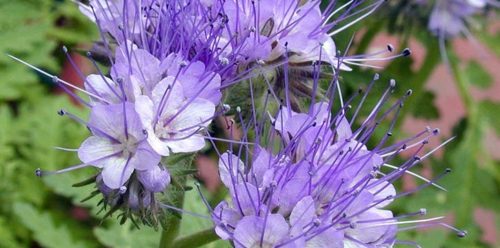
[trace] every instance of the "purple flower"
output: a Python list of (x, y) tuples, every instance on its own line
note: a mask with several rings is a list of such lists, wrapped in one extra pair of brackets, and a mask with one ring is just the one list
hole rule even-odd
[[(227, 62), (220, 62), (221, 55), (216, 43), (221, 42), (220, 35), (222, 29), (213, 27), (223, 18), (217, 15), (213, 20), (203, 1), (169, 1), (165, 0), (155, 1), (144, 1), (138, 2), (130, 0), (111, 1), (95, 0), (86, 5), (80, 4), (81, 11), (97, 24), (102, 34), (102, 42), (108, 51), (115, 41), (120, 48), (116, 58), (119, 69), (129, 69), (128, 65), (136, 63), (151, 62), (152, 66), (143, 68), (146, 81), (153, 79), (162, 70), (167, 68), (162, 67), (158, 70), (158, 63), (162, 66), (164, 61), (171, 59), (171, 54), (176, 54), (180, 60), (187, 60), (194, 63), (198, 61), (203, 63), (204, 76), (209, 79), (208, 74), (213, 73), (223, 75), (230, 71), (234, 70), (234, 60)], [(133, 57), (131, 51), (137, 49), (144, 51), (137, 51), (138, 58)], [(200, 81), (197, 86), (202, 87), (207, 81)], [(231, 60), (235, 57), (231, 54), (224, 55)], [(133, 68), (133, 73), (138, 77), (138, 71)], [(112, 57), (108, 52), (102, 56)], [(125, 66), (121, 66), (121, 62), (125, 62)], [(197, 69), (201, 69), (198, 64)], [(150, 75), (152, 71), (155, 75)]]
[[(167, 165), (161, 163), (162, 158), (175, 153), (186, 153), (195, 152), (205, 147), (205, 139), (203, 133), (211, 123), (213, 118), (221, 113), (215, 111), (221, 100), (221, 76), (212, 70), (214, 66), (202, 58), (192, 54), (193, 50), (178, 42), (190, 43), (194, 31), (183, 30), (179, 27), (168, 26), (168, 30), (161, 31), (163, 21), (171, 21), (180, 25), (188, 19), (179, 20), (169, 14), (182, 10), (183, 5), (192, 6), (185, 10), (190, 19), (198, 7), (183, 3), (169, 5), (169, 1), (107, 1), (90, 1), (90, 5), (81, 5), (81, 10), (92, 17), (100, 29), (104, 51), (100, 56), (106, 56), (111, 64), (108, 72), (101, 70), (93, 59), (94, 53), (87, 54), (97, 68), (97, 73), (85, 76), (75, 67), (84, 81), (84, 89), (76, 88), (90, 96), (90, 101), (74, 96), (90, 109), (90, 117), (88, 122), (66, 112), (60, 112), (87, 126), (93, 135), (85, 140), (77, 151), (82, 164), (55, 172), (48, 172), (37, 170), (37, 174), (42, 175), (64, 172), (84, 167), (94, 166), (100, 169), (95, 181), (107, 204), (113, 207), (141, 212), (141, 218), (148, 219), (147, 223), (157, 223), (155, 194), (164, 191), (169, 185), (171, 180)], [(63, 88), (71, 85), (53, 76), (54, 82), (64, 82)], [(154, 211), (153, 215), (144, 216), (147, 211)]]
[[(73, 95), (91, 109), (88, 123), (65, 111), (60, 112), (86, 125), (91, 133), (78, 150), (78, 155), (83, 164), (52, 173), (59, 173), (90, 166), (101, 169), (95, 178), (97, 188), (113, 211), (122, 208), (127, 216), (133, 213), (140, 216), (144, 223), (157, 223), (158, 206), (165, 205), (156, 201), (155, 194), (164, 191), (171, 182), (168, 166), (161, 162), (162, 158), (177, 153), (199, 152), (205, 145), (205, 133), (214, 118), (228, 109), (216, 110), (222, 98), (221, 90), (262, 73), (262, 69), (276, 69), (275, 85), (285, 90), (283, 102), (270, 86), (269, 93), (280, 106), (279, 112), (273, 118), (258, 120), (254, 109), (252, 136), (256, 136), (256, 143), (242, 142), (237, 152), (233, 146), (219, 157), (219, 170), (222, 182), (229, 189), (231, 201), (222, 201), (212, 212), (216, 233), (223, 239), (229, 239), (238, 247), (390, 247), (395, 244), (399, 224), (434, 221), (438, 218), (403, 222), (399, 219), (420, 215), (424, 210), (397, 217), (386, 208), (392, 201), (413, 192), (397, 193), (392, 183), (421, 161), (419, 155), (428, 139), (437, 133), (429, 130), (393, 145), (385, 146), (396, 119), (391, 120), (390, 129), (377, 145), (369, 148), (368, 141), (380, 121), (391, 115), (396, 116), (406, 96), (384, 113), (381, 108), (395, 85), (392, 81), (381, 99), (357, 129), (352, 128), (359, 109), (348, 119), (348, 106), (339, 94), (340, 106), (333, 106), (335, 93), (340, 91), (337, 69), (350, 70), (345, 64), (356, 65), (365, 60), (373, 61), (372, 54), (341, 57), (337, 53), (333, 36), (367, 16), (382, 4), (383, 0), (361, 7), (365, 1), (350, 1), (337, 8), (335, 1), (328, 3), (324, 11), (320, 9), (320, 1), (272, 0), (233, 0), (221, 1), (199, 0), (184, 1), (150, 0), (93, 0), (87, 5), (81, 4), (81, 11), (94, 21), (101, 32), (102, 54), (111, 65), (109, 73), (101, 71), (94, 60), (98, 73), (85, 77), (85, 89), (76, 88), (90, 96), (90, 102)], [(313, 104), (303, 112), (288, 91), (302, 85), (290, 81), (289, 71), (297, 70), (311, 77), (314, 85), (307, 94)], [(319, 74), (325, 61), (334, 71), (335, 76), (324, 95), (318, 94)], [(397, 154), (413, 147), (414, 156), (398, 166), (389, 164)], [(54, 81), (61, 84), (65, 90), (73, 85), (54, 77)], [(243, 123), (245, 135), (244, 141), (248, 141), (249, 125)], [(409, 55), (409, 49), (399, 54), (381, 60)], [(424, 179), (426, 184), (438, 187), (433, 180)], [(37, 170), (38, 175), (50, 173)], [(238, 117), (243, 122), (239, 106)], [(339, 109), (336, 114), (331, 113), (334, 108)], [(386, 49), (392, 53), (392, 45)]]
[(225, 52), (221, 53), (235, 52), (239, 55), (237, 59), (242, 61), (252, 61), (263, 62), (271, 64), (280, 62), (287, 56), (290, 62), (298, 63), (311, 61), (311, 59), (317, 59), (323, 50), (323, 61), (336, 64), (336, 49), (333, 40), (327, 35), (328, 27), (325, 14), (320, 10), (318, 1), (304, 1), (303, 3), (293, 0), (263, 1), (254, 1), (248, 0), (240, 1), (230, 0), (223, 3), (211, 5), (211, 9), (216, 9), (223, 14), (227, 21), (223, 30), (221, 41), (218, 45)]
[(187, 62), (180, 54), (172, 54), (161, 60), (157, 58), (144, 49), (139, 49), (134, 45), (128, 46), (118, 46), (116, 50), (115, 62), (111, 68), (111, 75), (114, 80), (102, 75), (89, 75), (86, 80), (86, 90), (94, 96), (92, 99), (98, 102), (107, 104), (127, 101), (131, 102), (141, 122), (142, 127), (148, 134), (146, 139), (155, 152), (163, 156), (168, 156), (171, 151), (175, 153), (182, 152), (192, 152), (200, 150), (205, 144), (204, 137), (200, 134), (211, 122), (215, 113), (215, 105), (219, 103), (221, 97), (220, 88), (220, 75), (206, 70), (204, 64), (199, 61)]
[(160, 161), (160, 156), (154, 152), (145, 140), (146, 138), (138, 115), (135, 111), (133, 105), (129, 103), (105, 105), (93, 106), (88, 125), (94, 135), (84, 141), (78, 151), (79, 158), (86, 164), (90, 164), (102, 169), (102, 177), (105, 184), (112, 189), (117, 189), (124, 185), (134, 171), (135, 170), (149, 170), (157, 166)]
[[(230, 85), (242, 80), (252, 72), (255, 66), (266, 65), (274, 67), (281, 65), (285, 59), (292, 64), (300, 65), (319, 59), (332, 65), (333, 68), (350, 69), (337, 59), (336, 48), (331, 36), (359, 21), (380, 6), (383, 1), (378, 1), (366, 8), (357, 9), (363, 1), (351, 2), (336, 9), (335, 3), (328, 4), (324, 11), (320, 10), (319, 1), (304, 1), (288, 0), (270, 1), (233, 0), (225, 1), (196, 0), (190, 1), (143, 1), (139, 3), (129, 0), (112, 1), (94, 0), (88, 5), (81, 4), (80, 10), (96, 23), (102, 32), (102, 42), (108, 47), (113, 43), (106, 34), (110, 34), (112, 38), (119, 46), (134, 50), (133, 46), (145, 50), (161, 62), (173, 53), (193, 63), (197, 61), (203, 63), (206, 71), (218, 74), (221, 78), (222, 85)], [(154, 70), (158, 61), (152, 60), (153, 66), (144, 70)], [(129, 60), (126, 64), (131, 64), (133, 57), (127, 56)], [(109, 53), (103, 56), (112, 57)], [(348, 20), (354, 17), (359, 17), (353, 20)], [(124, 54), (130, 54), (129, 50)]]
[[(394, 235), (393, 217), (391, 211), (380, 209), (390, 203), (395, 193), (394, 188), (388, 183), (381, 183), (382, 187), (370, 187), (366, 184), (377, 185), (378, 180), (372, 177), (372, 164), (366, 163), (371, 170), (364, 172), (347, 172), (347, 168), (338, 168), (343, 165), (333, 163), (328, 165), (328, 169), (320, 170), (321, 165), (315, 166), (308, 162), (294, 163), (290, 157), (276, 157), (259, 148), (250, 170), (243, 162), (233, 155), (226, 153), (222, 155), (219, 166), (222, 181), (229, 188), (232, 198), (232, 203), (221, 202), (213, 212), (217, 235), (224, 239), (230, 239), (239, 247), (260, 246), (264, 247), (285, 246), (301, 247), (305, 246), (324, 247), (340, 247), (357, 242), (370, 245), (391, 243)], [(371, 224), (361, 224), (367, 220), (374, 220), (375, 224), (384, 223), (379, 227), (375, 227)], [(249, 228), (249, 223), (253, 223), (253, 228)], [(335, 174), (330, 170), (336, 170)]]
[(443, 0), (441, 1), (436, 1), (428, 23), (428, 28), (438, 36), (444, 38), (451, 38), (463, 34), (470, 35), (467, 25), (474, 15), (480, 13), (488, 5), (499, 7), (500, 5), (494, 1), (482, 0)]
[(234, 233), (235, 247), (239, 247), (243, 248), (248, 247), (274, 247), (274, 245), (279, 243), (282, 239), (288, 235), (289, 230), (289, 226), (285, 219), (280, 214), (271, 214), (265, 217), (253, 216), (245, 216), (239, 221), (235, 229)]
[(201, 98), (197, 98), (191, 99), (186, 97), (182, 82), (178, 82), (175, 77), (167, 77), (161, 81), (155, 87), (152, 93), (152, 97), (142, 96), (137, 97), (136, 104), (136, 109), (145, 128), (149, 132), (148, 141), (155, 150), (155, 151), (164, 156), (168, 156), (171, 152), (192, 152), (197, 151), (203, 148), (205, 144), (205, 140), (199, 132), (205, 129), (210, 123), (214, 115), (215, 109), (215, 105), (208, 100)]
[(167, 186), (169, 185), (171, 180), (169, 172), (161, 165), (155, 166), (151, 169), (146, 170), (142, 171), (138, 171), (137, 176), (138, 179), (146, 190), (151, 192), (155, 192), (155, 193), (164, 191)]
[(145, 31), (143, 28), (142, 23), (147, 22), (147, 16), (139, 15), (141, 8), (155, 6), (152, 4), (155, 0), (141, 0), (140, 5), (136, 2), (128, 0), (90, 0), (89, 5), (79, 4), (80, 10), (87, 17), (98, 25), (101, 32), (109, 33), (116, 39), (121, 42), (126, 41), (127, 37), (134, 36), (140, 36), (140, 33)]
[(172, 53), (160, 60), (144, 49), (139, 49), (135, 45), (129, 48), (121, 46), (116, 49), (116, 59), (111, 70), (111, 75), (115, 78), (123, 78), (132, 84), (132, 87), (135, 91), (135, 95), (144, 95), (151, 97), (155, 87), (163, 79), (169, 76), (174, 77), (183, 84), (185, 98), (194, 98), (198, 97), (206, 99), (217, 105), (222, 97), (220, 90), (220, 85), (221, 79), (219, 75), (206, 69), (205, 65), (199, 61), (188, 62), (181, 54)]
[[(396, 240), (396, 234), (401, 231), (425, 225), (440, 225), (455, 230), (460, 237), (466, 233), (439, 221), (442, 217), (411, 220), (401, 220), (427, 214), (424, 209), (411, 213), (396, 216), (387, 208), (394, 200), (431, 185), (442, 188), (434, 182), (449, 171), (431, 181), (417, 175), (426, 183), (411, 192), (396, 192), (392, 183), (404, 174), (416, 175), (409, 171), (431, 153), (420, 155), (430, 138), (436, 135), (439, 131), (428, 129), (412, 137), (391, 145), (386, 145), (403, 102), (410, 95), (411, 90), (397, 102), (382, 112), (382, 107), (395, 86), (392, 80), (379, 101), (357, 129), (351, 128), (363, 102), (352, 114), (352, 120), (347, 119), (350, 105), (341, 100), (338, 112), (332, 114), (334, 93), (340, 85), (334, 84), (328, 90), (327, 95), (330, 99), (318, 102), (313, 101), (309, 109), (303, 113), (294, 112), (290, 107), (290, 100), (286, 98), (277, 115), (269, 119), (270, 131), (263, 131), (261, 124), (255, 127), (257, 145), (244, 145), (238, 151), (232, 148), (219, 157), (219, 171), (222, 182), (229, 189), (230, 201), (223, 201), (211, 212), (216, 232), (220, 238), (230, 240), (238, 247), (390, 247), (402, 241)], [(371, 149), (366, 145), (375, 128), (387, 117), (391, 116), (389, 128), (386, 135)], [(405, 150), (413, 152), (411, 158), (397, 166), (391, 164), (396, 155)], [(400, 224), (416, 224), (399, 230)], [(370, 85), (369, 90), (378, 79), (377, 75)], [(243, 140), (249, 139), (244, 135)]]

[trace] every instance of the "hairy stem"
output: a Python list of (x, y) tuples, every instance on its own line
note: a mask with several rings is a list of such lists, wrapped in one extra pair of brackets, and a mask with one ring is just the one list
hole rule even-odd
[(213, 228), (208, 229), (204, 230), (201, 231), (188, 236), (179, 238), (174, 241), (172, 247), (179, 248), (186, 248), (199, 247), (214, 241), (218, 240), (219, 238), (216, 234)]
[[(171, 183), (165, 192), (165, 195), (168, 205), (179, 209), (183, 209), (184, 198), (186, 187), (187, 176), (185, 172), (193, 169), (193, 160), (194, 156), (191, 154), (180, 154), (167, 157), (163, 163), (167, 165), (172, 177)], [(164, 209), (164, 215), (161, 221), (162, 231), (159, 248), (165, 248), (176, 247), (173, 244), (178, 235), (182, 218), (182, 214), (171, 209)]]

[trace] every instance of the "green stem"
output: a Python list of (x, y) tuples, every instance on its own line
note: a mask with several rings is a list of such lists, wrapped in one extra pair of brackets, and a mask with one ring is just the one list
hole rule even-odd
[[(455, 82), (461, 98), (469, 115), (472, 115), (471, 111), (474, 109), (473, 107), (475, 104), (473, 99), (471, 95), (469, 94), (470, 90), (469, 84), (467, 80), (465, 78), (462, 71), (460, 69), (458, 64), (458, 60), (453, 56), (453, 59), (450, 55), (449, 64), (450, 70), (455, 80)], [(451, 52), (451, 49), (448, 49), (448, 54), (453, 55)]]
[[(166, 189), (165, 195), (168, 201), (168, 204), (181, 210), (183, 207), (187, 177), (185, 172), (193, 169), (193, 165), (192, 163), (194, 156), (191, 154), (177, 154), (167, 157), (163, 162), (168, 165), (171, 175), (171, 185)], [(175, 210), (165, 209), (161, 222), (162, 228), (163, 229), (159, 246), (161, 248), (165, 248), (176, 247), (172, 245), (179, 233), (182, 215)]]
[(201, 231), (188, 236), (179, 238), (174, 241), (172, 247), (179, 248), (188, 248), (199, 247), (206, 244), (210, 243), (219, 239), (219, 238), (216, 234), (213, 228), (208, 229), (204, 230)]
[(172, 245), (173, 241), (177, 236), (179, 232), (180, 222), (180, 218), (179, 221), (171, 221), (168, 228), (164, 228), (161, 235), (161, 238), (159, 247), (161, 248), (165, 248), (176, 247)]
[(170, 236), (171, 236), (168, 230), (163, 230), (161, 236), (160, 244), (159, 246), (160, 248), (164, 248), (169, 247), (170, 243)]
[[(478, 105), (474, 100), (470, 92), (470, 83), (467, 81), (463, 72), (459, 67), (459, 61), (451, 48), (448, 49), (449, 59), (449, 68), (454, 80), (461, 99), (464, 104), (467, 115), (467, 128), (460, 146), (463, 147), (467, 147), (466, 141), (477, 140), (477, 137), (482, 137), (481, 131), (482, 129), (480, 121)], [(469, 165), (463, 167), (465, 176), (461, 182), (461, 196), (465, 197), (469, 197), (470, 193), (474, 191), (474, 183), (473, 179), (477, 176), (477, 166)], [(467, 226), (471, 220), (470, 214), (473, 210), (473, 205), (469, 204), (463, 204), (455, 210), (455, 214), (459, 217), (455, 220), (457, 225), (462, 226)], [(480, 151), (476, 150), (475, 151), (467, 150), (474, 159), (478, 155)], [(476, 149), (480, 148), (480, 144), (472, 146)]]

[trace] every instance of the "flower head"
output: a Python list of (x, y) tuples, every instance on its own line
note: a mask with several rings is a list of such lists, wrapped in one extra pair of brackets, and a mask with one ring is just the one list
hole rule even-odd
[(482, 11), (489, 5), (499, 7), (500, 5), (494, 1), (484, 0), (446, 0), (442, 1), (436, 1), (429, 20), (428, 27), (430, 30), (438, 36), (445, 38), (452, 38), (462, 34), (470, 35), (468, 30), (467, 25), (475, 14), (478, 14)]
[[(204, 133), (214, 118), (226, 110), (216, 111), (221, 99), (221, 75), (213, 71), (213, 65), (197, 57), (176, 40), (177, 36), (170, 33), (179, 31), (169, 25), (165, 33), (161, 31), (164, 19), (174, 21), (179, 24), (191, 18), (179, 20), (172, 15), (182, 9), (183, 4), (190, 6), (187, 2), (169, 5), (169, 1), (95, 1), (90, 1), (90, 6), (82, 5), (82, 10), (92, 14), (93, 19), (100, 28), (104, 51), (101, 55), (107, 57), (110, 64), (109, 72), (98, 67), (93, 52), (88, 52), (88, 57), (95, 65), (97, 73), (86, 76), (80, 73), (84, 83), (84, 89), (78, 88), (53, 76), (54, 81), (61, 84), (64, 89), (69, 86), (86, 93), (90, 99), (86, 100), (74, 95), (81, 103), (89, 108), (90, 116), (88, 122), (64, 110), (60, 113), (86, 125), (91, 133), (78, 150), (78, 155), (83, 164), (54, 172), (37, 170), (38, 176), (64, 172), (84, 167), (93, 166), (99, 168), (95, 181), (107, 204), (115, 209), (123, 209), (126, 213), (131, 212), (139, 214), (146, 224), (157, 224), (158, 204), (154, 194), (164, 191), (170, 184), (169, 164), (165, 164), (161, 159), (176, 153), (189, 153), (201, 150), (205, 145)], [(35, 68), (45, 74), (49, 74)]]
[[(366, 0), (350, 1), (337, 8), (334, 1), (321, 10), (319, 1), (276, 0), (240, 1), (182, 0), (178, 1), (156, 0), (91, 0), (87, 5), (81, 4), (81, 11), (95, 22), (101, 32), (103, 52), (97, 56), (92, 51), (88, 54), (98, 72), (84, 77), (85, 88), (81, 89), (53, 76), (54, 81), (66, 89), (72, 87), (87, 94), (89, 101), (72, 94), (91, 110), (88, 122), (64, 111), (59, 112), (85, 125), (91, 133), (77, 151), (82, 164), (55, 172), (37, 171), (38, 176), (61, 173), (93, 165), (100, 170), (92, 179), (107, 205), (112, 206), (111, 213), (121, 208), (128, 216), (137, 215), (147, 224), (157, 224), (157, 207), (165, 205), (156, 200), (156, 194), (164, 191), (171, 182), (169, 167), (162, 159), (176, 153), (189, 153), (201, 150), (205, 145), (206, 130), (214, 118), (229, 108), (219, 107), (222, 96), (221, 90), (259, 74), (269, 87), (264, 104), (265, 110), (269, 99), (281, 107), (277, 114), (269, 113), (270, 119), (253, 109), (253, 133), (256, 137), (255, 147), (250, 148), (250, 143), (242, 142), (236, 152), (231, 144), (230, 150), (220, 156), (219, 169), (222, 182), (230, 190), (231, 202), (222, 201), (211, 214), (220, 238), (232, 240), (237, 247), (341, 247), (392, 246), (395, 242), (399, 224), (435, 221), (439, 218), (401, 222), (400, 219), (422, 214), (425, 210), (397, 217), (387, 207), (391, 202), (412, 192), (397, 193), (392, 183), (430, 154), (419, 157), (428, 139), (437, 133), (432, 130), (427, 130), (409, 139), (387, 146), (396, 118), (391, 120), (387, 134), (374, 146), (369, 146), (368, 141), (381, 121), (391, 115), (396, 116), (406, 96), (383, 113), (382, 108), (396, 84), (392, 80), (381, 99), (357, 129), (353, 128), (359, 107), (348, 121), (349, 106), (339, 93), (339, 106), (335, 105), (334, 92), (341, 92), (338, 77), (339, 69), (350, 70), (347, 66), (375, 60), (370, 57), (393, 51), (392, 46), (373, 55), (338, 56), (332, 37), (370, 14), (382, 4), (383, 0), (377, 0), (360, 7)], [(301, 111), (289, 91), (301, 86), (301, 80), (308, 77), (313, 86), (307, 91), (298, 91), (310, 99), (311, 104), (307, 111)], [(333, 77), (325, 95), (318, 93), (322, 63), (327, 64)], [(398, 167), (389, 164), (396, 155), (406, 149), (413, 149), (413, 156)], [(101, 71), (95, 57), (104, 57), (110, 65), (109, 71)], [(274, 87), (267, 82), (269, 68), (276, 70)], [(406, 48), (402, 53), (380, 59), (384, 60), (410, 55)], [(305, 73), (304, 77), (289, 77), (296, 70)], [(274, 90), (284, 88), (284, 100)], [(424, 186), (435, 185), (435, 180), (425, 180)], [(250, 100), (254, 108), (255, 99), (252, 91)], [(239, 106), (240, 123), (244, 125)]]
[[(256, 146), (245, 145), (237, 150), (231, 149), (220, 156), (219, 171), (222, 182), (229, 189), (231, 201), (223, 201), (211, 212), (216, 232), (221, 238), (230, 240), (238, 247), (390, 247), (402, 241), (396, 240), (396, 234), (401, 231), (418, 227), (420, 222), (426, 225), (441, 225), (456, 231), (461, 237), (466, 233), (439, 221), (442, 217), (411, 220), (402, 220), (426, 214), (425, 210), (396, 216), (387, 208), (393, 201), (430, 185), (442, 188), (434, 182), (450, 171), (448, 169), (435, 179), (430, 180), (417, 176), (425, 181), (423, 185), (410, 192), (396, 192), (393, 183), (404, 174), (416, 175), (409, 171), (433, 152), (425, 153), (423, 149), (428, 143), (429, 139), (438, 134), (438, 130), (426, 129), (417, 135), (391, 145), (386, 144), (391, 136), (399, 112), (410, 91), (387, 109), (382, 108), (395, 86), (395, 81), (391, 80), (385, 92), (359, 127), (354, 129), (354, 122), (363, 103), (350, 115), (350, 101), (344, 102), (341, 95), (338, 107), (334, 102), (339, 83), (334, 81), (328, 90), (326, 99), (316, 102), (313, 95), (310, 108), (302, 114), (290, 109), (290, 98), (285, 98), (277, 114), (264, 121), (248, 120), (255, 123)], [(367, 144), (375, 129), (390, 116), (389, 128), (383, 138), (371, 147)], [(398, 166), (392, 165), (395, 157), (403, 151), (411, 152), (412, 156)], [(270, 123), (269, 130), (265, 131), (262, 123)], [(410, 227), (398, 228), (401, 224), (416, 224)], [(369, 88), (373, 87), (379, 76), (375, 76)], [(337, 112), (332, 112), (336, 106)]]
[(123, 104), (103, 105), (97, 105), (92, 108), (91, 114), (87, 125), (94, 134), (86, 139), (78, 150), (79, 159), (86, 164), (90, 164), (102, 169), (102, 178), (105, 185), (112, 189), (117, 189), (123, 186), (135, 170), (143, 171), (152, 169), (158, 166), (161, 156), (155, 153), (146, 141), (146, 136), (138, 115), (135, 111), (133, 104), (124, 102)]

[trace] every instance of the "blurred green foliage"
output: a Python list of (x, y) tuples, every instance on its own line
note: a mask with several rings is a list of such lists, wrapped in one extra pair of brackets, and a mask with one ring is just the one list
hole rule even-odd
[[(87, 130), (82, 126), (55, 113), (62, 107), (79, 116), (85, 117), (87, 113), (85, 109), (71, 103), (68, 97), (54, 94), (52, 83), (3, 55), (12, 54), (55, 74), (60, 74), (64, 57), (60, 50), (62, 45), (73, 47), (80, 44), (88, 44), (97, 37), (95, 27), (80, 14), (75, 4), (70, 1), (35, 0), (0, 1), (0, 226), (0, 247), (156, 247), (161, 234), (150, 228), (143, 227), (138, 231), (129, 221), (122, 226), (114, 219), (102, 221), (96, 207), (98, 200), (94, 199), (83, 203), (79, 202), (89, 195), (93, 188), (71, 188), (72, 184), (88, 177), (93, 171), (89, 169), (40, 179), (34, 176), (35, 169), (41, 167), (47, 170), (60, 169), (79, 162), (74, 153), (55, 150), (54, 145), (76, 148), (87, 135)], [(453, 133), (457, 138), (444, 148), (444, 157), (429, 160), (436, 175), (449, 166), (454, 171), (439, 183), (449, 189), (447, 193), (431, 188), (397, 201), (393, 210), (397, 212), (413, 212), (424, 206), (432, 216), (453, 213), (456, 226), (469, 230), (469, 237), (460, 240), (446, 231), (441, 230), (429, 232), (405, 232), (400, 235), (401, 239), (415, 240), (425, 247), (489, 247), (480, 240), (481, 230), (474, 220), (473, 211), (478, 207), (497, 212), (500, 205), (500, 162), (494, 160), (484, 147), (484, 141), (488, 129), (493, 129), (500, 136), (500, 103), (489, 101), (475, 101), (470, 95), (470, 87), (476, 87), (487, 90), (495, 80), (476, 60), (462, 66), (449, 50), (457, 86), (467, 110), (467, 116), (455, 126)], [(378, 32), (387, 31), (406, 36), (412, 35), (427, 49), (422, 68), (412, 69), (413, 62), (411, 57), (392, 61), (381, 74), (381, 83), (393, 76), (400, 83), (394, 95), (400, 97), (408, 87), (414, 89), (414, 95), (406, 103), (401, 120), (408, 116), (425, 119), (439, 119), (439, 112), (434, 103), (435, 94), (424, 89), (425, 83), (440, 61), (439, 50), (436, 40), (426, 32), (422, 17), (411, 18), (411, 28), (403, 28), (400, 13), (406, 13), (401, 4), (387, 10), (394, 21), (374, 16), (355, 26), (351, 30), (363, 29), (367, 31), (353, 47), (357, 53), (365, 52)], [(375, 72), (355, 67), (353, 72), (341, 75), (346, 94), (369, 82)], [(185, 214), (178, 230), (181, 237), (211, 227), (211, 221)], [(206, 208), (195, 191), (189, 191), (184, 197), (184, 208), (188, 211), (205, 214)], [(498, 56), (500, 50), (499, 33), (491, 35), (483, 33), (477, 37)], [(353, 33), (345, 32), (334, 38), (342, 50)], [(375, 87), (366, 104), (374, 104), (385, 85)], [(228, 242), (218, 241), (205, 247), (229, 247)], [(398, 130), (393, 137), (401, 137), (408, 135)], [(400, 47), (406, 47), (408, 40), (404, 39)], [(495, 225), (500, 228), (498, 217)]]

